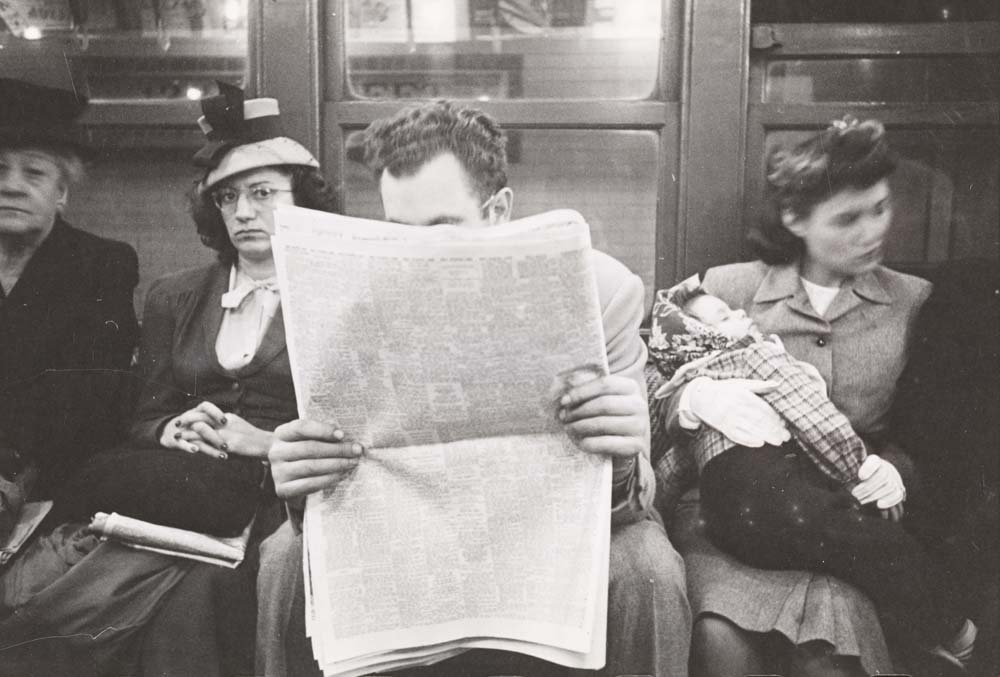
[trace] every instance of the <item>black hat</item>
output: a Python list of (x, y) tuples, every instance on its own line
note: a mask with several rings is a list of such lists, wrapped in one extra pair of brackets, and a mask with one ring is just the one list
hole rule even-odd
[(89, 155), (91, 150), (84, 141), (82, 131), (76, 122), (87, 104), (87, 97), (70, 90), (39, 85), (19, 79), (0, 78), (0, 147), (15, 147), (34, 146), (68, 148), (82, 155)]

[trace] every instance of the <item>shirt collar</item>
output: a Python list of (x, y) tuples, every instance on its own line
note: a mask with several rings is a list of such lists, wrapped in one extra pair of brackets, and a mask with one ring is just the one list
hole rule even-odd
[[(774, 265), (769, 268), (753, 299), (754, 303), (763, 303), (777, 301), (795, 296), (802, 288), (800, 280), (798, 262), (794, 263)], [(846, 285), (862, 298), (873, 303), (884, 304), (889, 304), (893, 303), (893, 297), (885, 287), (876, 269), (863, 274)]]

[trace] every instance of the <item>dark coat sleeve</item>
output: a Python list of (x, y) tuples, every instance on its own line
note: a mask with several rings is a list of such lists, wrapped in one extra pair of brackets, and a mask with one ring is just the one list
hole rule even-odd
[(946, 263), (936, 276), (934, 291), (918, 317), (910, 359), (901, 379), (893, 411), (893, 435), (912, 455), (924, 481), (927, 516), (945, 530), (953, 530), (956, 522), (967, 519), (978, 509), (984, 490), (996, 492), (1000, 455), (1000, 349), (996, 338), (1000, 323), (1000, 269), (996, 261), (972, 260)]
[(107, 242), (93, 250), (89, 273), (83, 277), (71, 303), (63, 307), (70, 317), (58, 323), (67, 333), (60, 337), (49, 365), (30, 390), (26, 409), (34, 420), (31, 426), (36, 443), (34, 455), (42, 470), (39, 489), (41, 494), (60, 484), (91, 454), (118, 441), (131, 405), (130, 368), (137, 332), (132, 296), (138, 280), (138, 264), (134, 249), (122, 243)]

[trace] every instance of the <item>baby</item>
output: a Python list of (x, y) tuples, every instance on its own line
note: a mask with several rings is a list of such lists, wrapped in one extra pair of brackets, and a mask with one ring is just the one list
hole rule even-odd
[[(658, 369), (670, 380), (656, 392), (656, 398), (665, 397), (698, 376), (719, 379), (745, 378), (774, 381), (778, 384), (775, 390), (762, 396), (788, 424), (791, 435), (818, 469), (838, 485), (850, 486), (858, 482), (858, 473), (867, 455), (864, 443), (843, 414), (839, 412), (826, 395), (826, 386), (815, 367), (791, 357), (776, 337), (765, 338), (744, 311), (731, 309), (725, 302), (698, 287), (693, 289), (677, 288), (659, 296), (653, 312), (654, 317), (649, 352)], [(714, 429), (703, 425), (689, 443), (700, 474), (711, 460), (737, 445)]]

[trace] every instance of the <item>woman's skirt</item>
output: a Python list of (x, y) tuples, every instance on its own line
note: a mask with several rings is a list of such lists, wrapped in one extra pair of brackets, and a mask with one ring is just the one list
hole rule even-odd
[(794, 644), (820, 640), (833, 646), (835, 655), (858, 656), (867, 675), (892, 672), (893, 666), (873, 603), (854, 587), (830, 576), (803, 571), (782, 571), (757, 569), (744, 564), (715, 547), (707, 537), (701, 516), (697, 489), (687, 493), (677, 506), (671, 529), (671, 540), (685, 560), (689, 598), (694, 619), (705, 613), (724, 617), (745, 630), (761, 633), (778, 632)]

